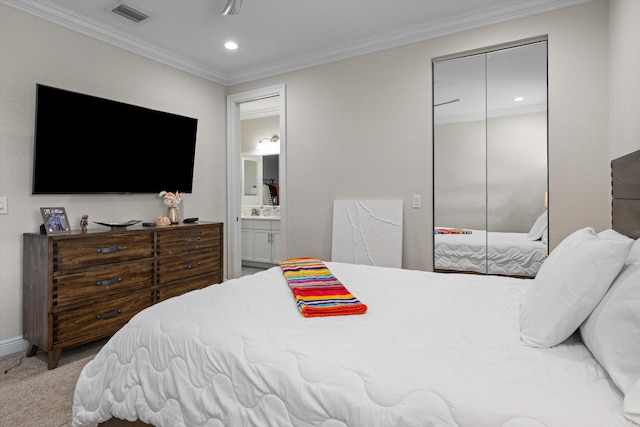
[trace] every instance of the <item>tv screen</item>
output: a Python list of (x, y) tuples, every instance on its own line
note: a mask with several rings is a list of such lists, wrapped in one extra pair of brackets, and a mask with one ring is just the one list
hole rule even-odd
[(192, 189), (197, 126), (197, 119), (151, 109), (43, 85), (37, 83), (33, 187), (32, 194), (158, 193), (163, 190), (191, 193)]

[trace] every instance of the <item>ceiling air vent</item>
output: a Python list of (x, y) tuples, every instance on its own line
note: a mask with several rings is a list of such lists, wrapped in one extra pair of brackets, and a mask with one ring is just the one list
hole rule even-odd
[(122, 4), (120, 4), (112, 9), (112, 12), (116, 13), (137, 23), (143, 21), (149, 17), (149, 16), (129, 6)]

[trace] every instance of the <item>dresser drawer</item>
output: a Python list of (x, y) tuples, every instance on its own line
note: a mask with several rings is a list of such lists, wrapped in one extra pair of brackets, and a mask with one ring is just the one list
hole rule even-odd
[(160, 285), (178, 280), (201, 275), (220, 272), (222, 271), (221, 260), (218, 251), (209, 250), (180, 256), (159, 258), (157, 262), (157, 284)]
[(126, 235), (117, 233), (110, 234), (106, 233), (82, 238), (66, 239), (53, 241), (53, 263), (54, 271), (64, 271), (124, 261), (153, 257), (154, 249), (154, 240), (152, 231), (147, 233), (131, 233)]
[(99, 301), (103, 299), (110, 299), (119, 294), (132, 292), (146, 288), (151, 289), (153, 285), (154, 264), (152, 258), (130, 263), (109, 264), (104, 267), (86, 270), (81, 272), (64, 274), (58, 273), (54, 275), (53, 284), (53, 298), (52, 305), (54, 311), (58, 311), (70, 305), (85, 305), (92, 301)]
[(221, 227), (217, 226), (200, 226), (198, 227), (171, 229), (158, 229), (157, 234), (158, 238), (157, 243), (157, 252), (158, 256), (164, 256), (176, 254), (183, 254), (206, 249), (211, 250), (215, 248), (222, 249), (222, 234)]
[(86, 342), (112, 335), (132, 318), (135, 314), (152, 305), (153, 292), (149, 290), (122, 296), (84, 307), (64, 311), (54, 314), (54, 328), (53, 335), (56, 346), (63, 347), (72, 345), (78, 342)]

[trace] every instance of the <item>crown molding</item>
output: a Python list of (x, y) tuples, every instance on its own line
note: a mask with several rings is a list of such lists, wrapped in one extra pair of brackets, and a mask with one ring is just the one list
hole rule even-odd
[(305, 55), (301, 55), (289, 61), (279, 61), (266, 64), (231, 75), (227, 84), (237, 84), (336, 61), (350, 58), (365, 54), (419, 42), (451, 34), (541, 13), (589, 2), (594, 0), (539, 0), (535, 2), (524, 0), (511, 1), (508, 6), (489, 8), (479, 13), (471, 14), (444, 21), (409, 27), (399, 31), (379, 35), (370, 38), (348, 43), (338, 47)]
[(29, 14), (107, 43), (172, 67), (209, 80), (225, 85), (229, 77), (224, 73), (178, 55), (172, 52), (128, 35), (123, 32), (94, 20), (87, 18), (47, 0), (31, 1), (27, 2), (16, 0), (0, 0), (0, 4), (4, 4)]
[(175, 68), (215, 82), (227, 86), (259, 79), (297, 70), (426, 40), (454, 33), (572, 6), (594, 0), (538, 0), (534, 2), (527, 0), (514, 0), (503, 6), (485, 9), (481, 12), (425, 25), (410, 27), (400, 31), (388, 33), (342, 45), (336, 48), (300, 56), (292, 60), (268, 63), (232, 74), (225, 73), (133, 37), (98, 22), (79, 15), (48, 0), (31, 1), (9, 0), (0, 0), (0, 3), (124, 49)]

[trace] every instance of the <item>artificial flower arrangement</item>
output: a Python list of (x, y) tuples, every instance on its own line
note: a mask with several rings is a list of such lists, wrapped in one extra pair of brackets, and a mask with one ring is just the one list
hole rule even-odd
[(181, 193), (177, 191), (175, 193), (171, 192), (168, 192), (164, 190), (160, 192), (158, 196), (164, 198), (164, 203), (169, 206), (177, 206), (182, 200), (184, 196), (184, 193)]

